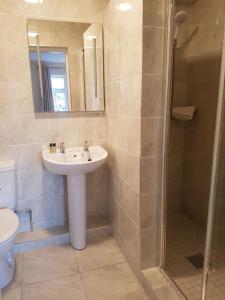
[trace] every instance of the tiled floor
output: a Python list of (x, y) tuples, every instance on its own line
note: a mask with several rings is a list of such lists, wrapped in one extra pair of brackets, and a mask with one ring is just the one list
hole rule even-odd
[[(201, 300), (202, 269), (197, 270), (191, 263), (187, 261), (186, 257), (199, 253), (204, 253), (204, 248), (205, 234), (203, 230), (192, 221), (181, 213), (177, 213), (170, 217), (168, 222), (167, 243), (167, 250), (166, 267), (167, 271), (172, 277), (175, 282), (189, 300)], [(216, 268), (209, 275), (207, 286), (206, 300), (225, 300), (225, 247), (224, 243), (214, 245), (214, 262), (211, 268)]]
[(199, 253), (204, 254), (204, 246), (205, 234), (203, 230), (192, 221), (181, 213), (176, 213), (169, 217), (167, 228), (167, 246), (166, 269), (177, 285), (182, 291), (188, 299), (193, 300), (201, 300), (202, 269), (197, 269), (185, 258)]
[(208, 278), (208, 282), (206, 296), (206, 300), (224, 300), (225, 298), (225, 243), (223, 238), (223, 240), (219, 240), (215, 237), (213, 248), (211, 269)]
[(104, 300), (147, 300), (148, 298), (137, 281), (120, 250), (111, 236), (97, 241), (92, 241), (84, 251), (77, 251), (73, 249), (68, 245), (62, 246), (58, 246), (17, 254), (17, 265), (15, 277), (9, 287), (3, 290), (1, 299), (6, 300)]

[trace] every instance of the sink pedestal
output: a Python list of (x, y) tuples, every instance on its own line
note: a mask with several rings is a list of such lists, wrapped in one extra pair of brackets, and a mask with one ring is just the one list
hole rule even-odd
[(70, 241), (73, 248), (80, 250), (84, 249), (86, 246), (86, 174), (77, 174), (75, 175), (67, 175), (68, 196), (69, 218), (69, 223)]
[(104, 164), (107, 158), (108, 154), (106, 150), (99, 146), (90, 146), (89, 148), (91, 160), (86, 160), (83, 156), (83, 147), (67, 148), (65, 153), (61, 153), (58, 148), (56, 152), (51, 153), (48, 148), (42, 149), (42, 155), (44, 164), (47, 170), (54, 174), (65, 176), (67, 176), (68, 194), (69, 227), (71, 244), (76, 249), (81, 250), (86, 247), (86, 178), (86, 174), (94, 172)]

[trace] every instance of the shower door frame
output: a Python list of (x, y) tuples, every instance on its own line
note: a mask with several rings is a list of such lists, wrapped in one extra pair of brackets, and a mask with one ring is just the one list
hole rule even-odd
[[(160, 266), (161, 271), (169, 277), (180, 292), (185, 296), (182, 291), (174, 282), (170, 275), (166, 270), (165, 266), (166, 254), (166, 240), (167, 218), (167, 185), (168, 155), (169, 142), (170, 126), (172, 95), (172, 81), (174, 41), (174, 18), (175, 0), (167, 0), (167, 13), (168, 17), (167, 28), (167, 35), (166, 44), (167, 48), (166, 53), (166, 67), (165, 90), (164, 120), (163, 127), (163, 143), (162, 166), (162, 194), (161, 217), (161, 236), (160, 240), (161, 244), (160, 259), (159, 268)], [(210, 257), (212, 246), (212, 242), (214, 223), (216, 196), (216, 192), (218, 172), (219, 153), (221, 141), (222, 125), (222, 120), (225, 103), (224, 95), (225, 83), (225, 21), (223, 17), (222, 21), (223, 27), (222, 26), (223, 33), (221, 37), (223, 44), (221, 48), (221, 65), (218, 97), (216, 118), (214, 138), (214, 145), (212, 161), (211, 181), (210, 185), (209, 202), (205, 243), (204, 260), (204, 265), (202, 275), (202, 283), (201, 300), (205, 300), (207, 284), (207, 280), (209, 271)]]

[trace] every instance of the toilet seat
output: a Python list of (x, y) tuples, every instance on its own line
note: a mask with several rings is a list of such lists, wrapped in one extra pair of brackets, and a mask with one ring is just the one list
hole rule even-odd
[(19, 220), (16, 214), (11, 210), (7, 208), (3, 208), (5, 209), (0, 209), (0, 244), (5, 242), (11, 238), (17, 232), (19, 225)]

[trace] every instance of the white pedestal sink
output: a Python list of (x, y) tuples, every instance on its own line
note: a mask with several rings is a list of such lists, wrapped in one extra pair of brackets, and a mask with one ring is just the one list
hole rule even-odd
[(83, 149), (82, 147), (78, 148), (66, 148), (66, 153), (60, 153), (58, 149), (56, 153), (50, 153), (49, 149), (44, 149), (42, 152), (43, 161), (46, 169), (55, 174), (67, 176), (68, 196), (69, 222), (70, 239), (72, 246), (76, 249), (80, 250), (86, 248), (86, 174), (94, 171), (104, 164), (107, 158), (108, 154), (106, 150), (99, 146), (89, 146), (91, 161), (85, 161), (82, 155)]

